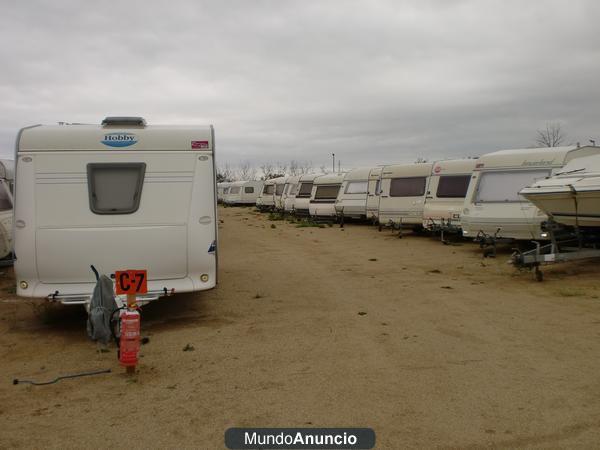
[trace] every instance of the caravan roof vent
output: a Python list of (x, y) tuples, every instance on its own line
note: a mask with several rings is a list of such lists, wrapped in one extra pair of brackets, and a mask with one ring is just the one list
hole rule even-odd
[(111, 117), (106, 117), (102, 122), (102, 126), (141, 126), (146, 127), (146, 122), (144, 118), (140, 117), (116, 116)]

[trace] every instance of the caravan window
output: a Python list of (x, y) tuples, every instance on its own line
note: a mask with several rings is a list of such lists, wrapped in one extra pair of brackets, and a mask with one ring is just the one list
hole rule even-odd
[(323, 200), (327, 200), (336, 199), (338, 195), (339, 189), (341, 185), (337, 184), (335, 185), (322, 185), (317, 187), (315, 195), (315, 199)]
[(298, 193), (297, 192), (299, 185), (297, 184), (292, 184), (288, 193), (289, 196), (294, 196)]
[(283, 192), (284, 186), (283, 184), (277, 184), (275, 190), (275, 195), (277, 196), (281, 196)]
[(520, 202), (525, 201), (518, 193), (521, 189), (532, 184), (536, 181), (544, 178), (550, 175), (550, 171), (545, 169), (543, 170), (521, 170), (488, 172), (483, 172), (480, 177), (477, 189), (475, 202)]
[(239, 186), (234, 186), (236, 187), (231, 187), (229, 193), (232, 194), (239, 194), (241, 189)]
[(263, 194), (272, 195), (274, 192), (274, 185), (272, 184), (268, 185), (265, 185), (263, 189)]
[(249, 194), (254, 193), (254, 187), (250, 186), (246, 186), (244, 189), (244, 193)]
[(313, 188), (313, 183), (311, 182), (300, 183), (300, 187), (296, 196), (300, 198), (307, 198), (311, 196), (312, 186)]
[(350, 194), (365, 194), (367, 193), (368, 183), (367, 181), (350, 181), (346, 186), (345, 193)]
[(426, 177), (408, 177), (404, 178), (395, 178), (391, 179), (390, 190), (390, 197), (406, 197), (421, 196), (425, 194)]
[(87, 168), (90, 209), (96, 214), (131, 214), (138, 210), (140, 202), (146, 166), (146, 163), (88, 163)]
[(11, 199), (8, 192), (9, 188), (9, 184), (1, 180), (0, 185), (0, 211), (2, 212), (11, 210), (13, 207)]
[(445, 176), (440, 176), (436, 196), (439, 198), (464, 198), (466, 195), (471, 177), (471, 175), (449, 175)]

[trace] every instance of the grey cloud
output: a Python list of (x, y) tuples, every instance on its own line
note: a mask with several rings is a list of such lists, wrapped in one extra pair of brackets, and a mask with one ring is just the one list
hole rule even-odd
[(600, 7), (595, 1), (520, 2), (516, 1), (467, 1), (362, 2), (352, 1), (308, 2), (293, 1), (157, 2), (108, 2), (89, 4), (78, 2), (16, 2), (4, 7), (0, 20), (1, 57), (4, 62), (0, 77), (0, 153), (10, 154), (18, 128), (33, 123), (52, 123), (60, 120), (95, 123), (108, 114), (140, 114), (152, 123), (214, 123), (217, 133), (219, 162), (228, 162), (303, 159), (326, 165), (332, 151), (348, 166), (412, 160), (419, 156), (434, 158), (474, 155), (502, 148), (532, 145), (536, 129), (551, 121), (560, 121), (573, 141), (598, 137), (599, 113), (600, 33), (595, 23)]

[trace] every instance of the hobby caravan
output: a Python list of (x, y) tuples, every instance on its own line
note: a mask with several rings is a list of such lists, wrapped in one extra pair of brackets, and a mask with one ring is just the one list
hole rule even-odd
[(99, 125), (38, 125), (21, 129), (16, 140), (15, 239), (17, 295), (24, 297), (44, 297), (70, 304), (87, 304), (95, 284), (95, 277), (89, 266), (94, 265), (100, 273), (113, 274), (118, 270), (145, 269), (148, 275), (148, 292), (140, 301), (154, 300), (167, 293), (199, 291), (214, 288), (217, 281), (217, 246), (216, 191), (214, 157), (214, 132), (212, 126), (167, 126), (149, 125), (140, 117), (108, 117)]

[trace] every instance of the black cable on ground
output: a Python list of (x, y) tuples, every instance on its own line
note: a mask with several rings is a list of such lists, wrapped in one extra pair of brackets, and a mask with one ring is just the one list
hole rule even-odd
[(30, 380), (25, 380), (13, 379), (13, 385), (22, 384), (29, 384), (39, 386), (44, 385), (48, 385), (53, 384), (63, 379), (67, 379), (88, 376), (97, 375), (99, 374), (110, 373), (112, 369), (103, 369), (103, 370), (84, 372), (75, 374), (60, 376), (50, 381), (42, 382), (38, 382)]

